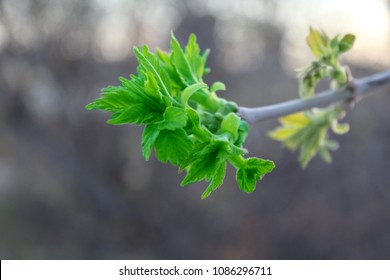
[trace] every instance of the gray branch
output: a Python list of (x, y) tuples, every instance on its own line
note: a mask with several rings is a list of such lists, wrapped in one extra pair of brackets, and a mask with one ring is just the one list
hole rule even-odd
[(351, 82), (348, 87), (340, 91), (330, 90), (322, 92), (311, 98), (302, 100), (303, 99), (297, 99), (272, 105), (254, 108), (239, 107), (238, 114), (244, 118), (247, 122), (251, 124), (270, 119), (281, 117), (290, 114), (310, 109), (316, 107), (325, 107), (335, 103), (344, 102), (355, 102), (359, 101), (370, 93), (372, 89), (390, 83), (390, 70), (389, 70), (359, 79), (356, 79)]

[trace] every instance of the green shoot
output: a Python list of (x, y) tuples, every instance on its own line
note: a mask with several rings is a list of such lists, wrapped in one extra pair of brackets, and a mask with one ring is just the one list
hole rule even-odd
[(201, 53), (194, 34), (190, 36), (186, 48), (182, 48), (172, 33), (171, 38), (171, 46), (172, 52), (168, 53), (158, 50), (154, 53), (145, 46), (141, 48), (133, 48), (139, 64), (137, 75), (131, 75), (130, 79), (120, 78), (121, 85), (108, 87), (103, 89), (102, 96), (85, 107), (89, 110), (102, 110), (112, 113), (108, 124), (135, 124), (144, 126), (142, 141), (143, 155), (147, 161), (154, 150), (157, 158), (164, 163), (168, 162), (188, 172), (180, 185), (185, 186), (203, 180), (210, 182), (208, 186), (201, 196), (203, 200), (222, 185), (225, 175), (227, 163), (232, 164), (237, 170), (237, 180), (239, 187), (243, 192), (250, 193), (254, 191), (257, 183), (264, 175), (272, 171), (274, 167), (274, 162), (257, 158), (243, 158), (247, 151), (243, 148), (249, 127), (247, 123), (237, 115), (237, 105), (217, 96), (216, 91), (225, 90), (225, 85), (218, 81), (210, 87), (203, 82), (203, 76), (209, 72), (206, 63), (208, 51)]

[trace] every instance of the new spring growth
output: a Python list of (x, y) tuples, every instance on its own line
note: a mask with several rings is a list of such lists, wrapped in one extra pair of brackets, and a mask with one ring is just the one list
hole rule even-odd
[[(240, 108), (235, 103), (221, 98), (218, 93), (225, 90), (225, 85), (221, 82), (215, 82), (210, 86), (203, 82), (203, 77), (211, 70), (205, 66), (209, 50), (201, 52), (193, 33), (189, 38), (187, 44), (183, 49), (172, 32), (171, 37), (171, 49), (168, 53), (158, 49), (153, 53), (148, 47), (133, 48), (139, 65), (136, 73), (128, 78), (119, 77), (120, 85), (104, 87), (101, 97), (85, 107), (89, 110), (100, 110), (112, 113), (108, 123), (116, 125), (133, 124), (143, 126), (142, 143), (142, 154), (147, 161), (154, 154), (161, 162), (173, 164), (186, 173), (180, 185), (185, 186), (204, 180), (209, 183), (202, 195), (202, 199), (206, 198), (223, 184), (228, 163), (236, 169), (236, 178), (238, 186), (246, 194), (254, 191), (259, 180), (274, 169), (275, 165), (272, 161), (256, 157), (246, 157), (248, 152), (244, 146), (249, 130), (249, 126), (246, 120), (238, 114)], [(346, 133), (349, 128), (348, 124), (339, 124), (339, 119), (344, 115), (345, 107), (341, 103), (320, 109), (316, 108), (279, 118), (281, 125), (269, 133), (269, 137), (282, 142), (284, 146), (292, 150), (300, 149), (299, 160), (304, 168), (317, 153), (327, 162), (332, 161), (329, 151), (337, 149), (338, 144), (329, 138), (329, 129), (338, 134)], [(307, 42), (316, 60), (298, 72), (300, 97), (305, 100), (315, 97), (315, 88), (320, 79), (331, 78), (333, 88), (341, 89), (347, 86), (351, 79), (347, 69), (340, 64), (339, 55), (351, 49), (355, 40), (354, 35), (336, 36), (331, 39), (323, 32), (310, 28)]]

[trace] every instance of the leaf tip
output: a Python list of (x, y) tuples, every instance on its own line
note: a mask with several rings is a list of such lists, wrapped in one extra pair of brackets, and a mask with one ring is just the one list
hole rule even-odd
[(201, 196), (201, 200), (203, 200), (209, 197), (211, 193), (209, 192), (207, 192), (207, 190), (203, 192)]
[(93, 102), (88, 104), (85, 106), (86, 111), (87, 110), (93, 110), (98, 109), (95, 103), (96, 102)]

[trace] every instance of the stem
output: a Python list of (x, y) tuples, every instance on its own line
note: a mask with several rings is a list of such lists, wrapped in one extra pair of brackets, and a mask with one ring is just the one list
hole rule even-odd
[(243, 165), (244, 167), (246, 162), (245, 158), (240, 155), (236, 156), (230, 156), (228, 159), (231, 164), (237, 169), (239, 169), (243, 167)]
[(355, 80), (351, 83), (347, 87), (340, 91), (333, 90), (329, 90), (322, 92), (311, 98), (307, 99), (297, 99), (266, 106), (254, 108), (239, 107), (238, 114), (244, 118), (249, 123), (253, 124), (258, 122), (283, 116), (317, 107), (325, 107), (334, 103), (341, 102), (346, 102), (359, 101), (364, 97), (368, 95), (371, 89), (390, 83), (390, 70), (388, 71), (380, 72), (370, 76)]
[(205, 108), (206, 108), (211, 112), (216, 112), (222, 105), (223, 107), (223, 100), (212, 95), (206, 91), (204, 90), (199, 90), (192, 95), (190, 99), (200, 104)]

